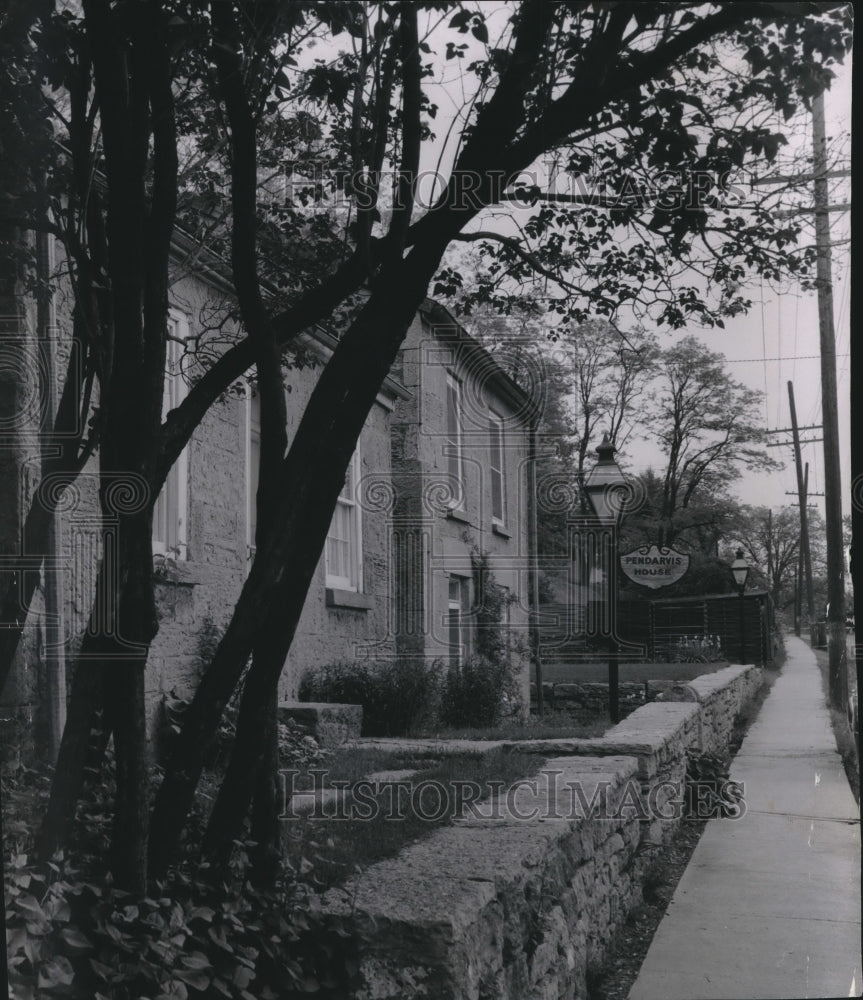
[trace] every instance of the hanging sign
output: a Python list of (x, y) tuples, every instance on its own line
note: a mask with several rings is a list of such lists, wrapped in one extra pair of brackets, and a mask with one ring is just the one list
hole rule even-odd
[(680, 580), (688, 570), (690, 559), (688, 554), (678, 552), (670, 548), (661, 548), (654, 545), (649, 547), (645, 546), (620, 556), (620, 565), (624, 574), (635, 583), (654, 589), (665, 587)]

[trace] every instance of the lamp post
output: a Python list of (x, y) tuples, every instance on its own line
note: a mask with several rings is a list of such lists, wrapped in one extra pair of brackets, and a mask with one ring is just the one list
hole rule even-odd
[(594, 467), (586, 479), (584, 487), (596, 517), (608, 536), (608, 545), (602, 545), (600, 551), (608, 556), (607, 584), (609, 657), (608, 664), (609, 710), (612, 723), (619, 721), (619, 686), (618, 653), (616, 634), (617, 586), (617, 565), (618, 559), (617, 530), (628, 489), (626, 478), (614, 458), (615, 449), (606, 432), (596, 450), (598, 458)]
[(745, 662), (745, 604), (744, 595), (750, 568), (744, 557), (743, 549), (739, 548), (736, 553), (736, 557), (731, 566), (732, 575), (739, 594), (740, 646), (740, 660), (741, 664)]

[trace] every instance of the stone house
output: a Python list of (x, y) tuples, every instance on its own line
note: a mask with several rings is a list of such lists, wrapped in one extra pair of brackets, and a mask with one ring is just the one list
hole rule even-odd
[(396, 403), (392, 424), (393, 552), (395, 587), (395, 639), (398, 656), (455, 662), (482, 650), (482, 629), (490, 627), (478, 611), (488, 586), (501, 588), (500, 624), (507, 655), (517, 661), (521, 698), (528, 703), (527, 633), (535, 563), (531, 513), (536, 411), (533, 399), (507, 375), (493, 357), (440, 305), (428, 300), (414, 321), (400, 355), (398, 377), (411, 396)]
[[(454, 661), (476, 650), (477, 555), (482, 554), (498, 585), (506, 588), (502, 626), (514, 658), (525, 644), (528, 609), (530, 550), (528, 490), (531, 400), (443, 308), (428, 301), (413, 323), (397, 366), (383, 385), (360, 438), (282, 678), (280, 697), (292, 700), (305, 669), (338, 661), (408, 657)], [(252, 384), (242, 380), (209, 410), (173, 469), (154, 510), (154, 559), (160, 626), (150, 652), (146, 686), (155, 727), (158, 703), (171, 691), (184, 698), (193, 691), (233, 607), (253, 556), (259, 435), (258, 404)], [(15, 671), (2, 694), (2, 703), (29, 717), (45, 699), (45, 674), (71, 659), (86, 627), (105, 530), (98, 516), (96, 463), (92, 460), (62, 502), (56, 521), (56, 594), (46, 610), (44, 585), (36, 594)], [(194, 361), (183, 349), (184, 340), (203, 337), (232, 291), (221, 261), (196, 255), (196, 267), (188, 267), (190, 247), (178, 236), (171, 300), (171, 328), (164, 412), (181, 402)], [(318, 328), (300, 339), (303, 364), (289, 368), (286, 377), (289, 437), (300, 418), (321, 367), (335, 347), (335, 339)], [(38, 482), (38, 436), (20, 433), (3, 444), (20, 480), (18, 530), (3, 540), (3, 553), (13, 566), (20, 557), (22, 516)], [(40, 348), (62, 358), (70, 319), (69, 295), (60, 288), (52, 303), (55, 336)], [(32, 344), (38, 339), (33, 309), (21, 302), (16, 337)], [(526, 668), (521, 691), (527, 700)]]

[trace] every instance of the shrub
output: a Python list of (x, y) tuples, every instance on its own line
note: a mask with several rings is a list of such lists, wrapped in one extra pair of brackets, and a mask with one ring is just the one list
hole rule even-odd
[(512, 670), (504, 658), (498, 660), (477, 656), (450, 667), (446, 676), (442, 693), (440, 714), (442, 723), (450, 727), (493, 726), (500, 721), (505, 695), (512, 695)]
[(721, 646), (721, 641), (718, 635), (705, 635), (703, 636), (685, 636), (680, 638), (670, 652), (671, 662), (683, 662), (696, 663), (718, 662), (724, 660), (725, 654)]
[(512, 633), (503, 624), (504, 610), (515, 601), (505, 587), (498, 584), (490, 568), (490, 557), (473, 544), (471, 554), (474, 589), (473, 619), (475, 624), (475, 645), (476, 655), (459, 664), (450, 666), (445, 679), (441, 701), (441, 721), (444, 725), (457, 728), (494, 726), (500, 721), (504, 705), (517, 702), (517, 694), (512, 663), (514, 651), (519, 659), (522, 651), (513, 649), (514, 641)]
[(430, 663), (408, 660), (393, 660), (378, 662), (335, 663), (316, 671), (307, 671), (300, 682), (299, 695), (301, 701), (359, 704), (363, 707), (362, 735), (384, 737), (401, 736), (413, 731), (435, 718), (439, 695), (441, 667), (437, 661)]
[(295, 1000), (312, 992), (323, 1000), (348, 996), (351, 986), (332, 958), (348, 946), (345, 929), (321, 921), (316, 903), (320, 880), (317, 859), (312, 855), (297, 868), (282, 865), (270, 887), (258, 888), (250, 881), (249, 842), (242, 842), (228, 871), (219, 873), (196, 860), (200, 836), (186, 840), (184, 860), (147, 896), (134, 896), (117, 888), (103, 870), (110, 827), (108, 802), (112, 794), (113, 754), (106, 753), (106, 784), (88, 788), (76, 819), (72, 854), (58, 853), (43, 863), (32, 858), (34, 815), (44, 805), (50, 782), (46, 775), (23, 768), (4, 774), (5, 896), (10, 995), (17, 1000), (65, 997), (75, 1000), (184, 1000), (200, 996), (233, 1000)]

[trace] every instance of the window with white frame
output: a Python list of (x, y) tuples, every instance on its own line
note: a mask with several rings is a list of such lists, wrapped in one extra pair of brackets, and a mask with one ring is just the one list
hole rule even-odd
[(505, 524), (506, 512), (504, 453), (503, 440), (503, 420), (496, 414), (491, 412), (489, 421), (490, 459), (491, 505), (492, 521), (502, 526)]
[[(170, 470), (153, 510), (153, 532), (152, 541), (154, 553), (169, 555), (182, 559), (187, 558), (187, 494), (188, 448), (185, 448)], [(166, 372), (163, 391), (162, 418), (179, 405), (185, 397), (187, 389), (182, 372), (182, 363), (184, 355), (184, 343), (189, 334), (189, 320), (181, 313), (173, 309), (169, 311), (168, 326), (168, 339), (166, 347)]]
[(463, 448), (463, 432), (462, 387), (460, 382), (453, 374), (448, 372), (446, 392), (446, 435), (444, 444), (447, 461), (447, 471), (456, 484), (456, 497), (455, 506), (464, 507)]
[(450, 664), (457, 665), (463, 662), (468, 657), (470, 651), (468, 615), (470, 604), (470, 578), (453, 575), (449, 575), (448, 580), (448, 592), (447, 619), (449, 654)]
[(330, 588), (360, 592), (362, 588), (362, 558), (361, 513), (356, 496), (356, 490), (360, 475), (360, 457), (358, 448), (352, 457), (346, 473), (345, 482), (338, 499), (327, 537), (325, 552), (326, 565), (325, 570), (326, 586)]

